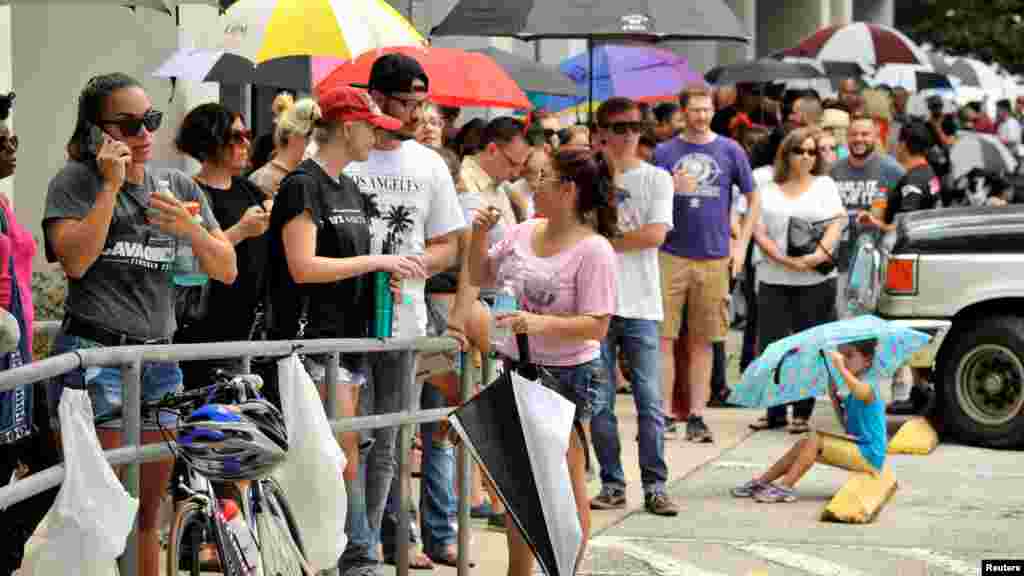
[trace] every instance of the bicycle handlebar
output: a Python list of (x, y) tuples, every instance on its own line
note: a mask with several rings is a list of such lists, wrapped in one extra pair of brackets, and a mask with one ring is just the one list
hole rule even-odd
[(177, 410), (192, 405), (200, 405), (220, 401), (224, 403), (236, 403), (260, 396), (259, 391), (263, 385), (263, 380), (259, 375), (253, 374), (233, 375), (222, 370), (218, 370), (214, 377), (217, 383), (193, 390), (168, 394), (158, 400), (144, 401), (141, 405), (143, 414), (154, 411), (165, 410)]

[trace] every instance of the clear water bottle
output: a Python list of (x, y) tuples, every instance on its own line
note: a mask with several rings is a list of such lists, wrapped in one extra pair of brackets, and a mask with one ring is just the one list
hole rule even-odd
[[(189, 238), (177, 238), (174, 262), (174, 284), (181, 286), (200, 286), (208, 283), (208, 276), (202, 269), (198, 258), (194, 255)], [(203, 223), (199, 202), (186, 202), (185, 206), (192, 217), (193, 222), (199, 225)]]
[[(174, 236), (164, 232), (155, 224), (149, 224), (146, 251), (148, 252), (147, 259), (153, 262), (159, 262), (161, 271), (173, 273), (176, 242)], [(173, 196), (169, 180), (160, 180), (157, 184), (157, 192), (167, 195)]]
[(221, 501), (221, 508), (223, 517), (227, 524), (229, 536), (237, 547), (241, 561), (243, 573), (247, 575), (256, 574), (260, 556), (252, 531), (246, 522), (240, 509), (234, 500), (226, 499)]
[(514, 291), (510, 285), (506, 282), (496, 293), (494, 299), (494, 303), (491, 309), (491, 342), (493, 347), (510, 341), (513, 335), (511, 327), (507, 326), (497, 326), (496, 321), (499, 318), (514, 313), (518, 311), (518, 302)]
[(424, 297), (425, 279), (402, 279), (399, 298), (395, 303), (394, 312), (394, 319), (395, 325), (393, 331), (394, 336), (398, 338), (414, 338), (420, 335), (420, 323), (418, 315), (417, 302)]

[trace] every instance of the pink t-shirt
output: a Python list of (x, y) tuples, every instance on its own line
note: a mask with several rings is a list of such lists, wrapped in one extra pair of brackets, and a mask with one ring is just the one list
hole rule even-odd
[[(508, 228), (503, 238), (489, 249), (489, 262), (496, 287), (511, 286), (519, 301), (519, 309), (539, 314), (563, 316), (591, 315), (601, 316), (614, 314), (616, 301), (616, 256), (610, 243), (602, 236), (594, 235), (559, 253), (549, 257), (537, 257), (532, 248), (533, 233), (539, 220), (530, 220)], [(600, 342), (596, 340), (568, 341), (541, 335), (530, 335), (531, 361), (540, 365), (555, 366), (575, 366), (598, 358), (600, 354)], [(499, 345), (499, 351), (511, 357), (518, 357), (518, 351), (514, 339)]]

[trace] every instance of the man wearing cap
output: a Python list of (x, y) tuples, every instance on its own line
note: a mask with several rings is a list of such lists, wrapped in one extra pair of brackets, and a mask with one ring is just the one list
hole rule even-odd
[[(437, 153), (413, 140), (412, 135), (428, 93), (429, 80), (421, 65), (411, 57), (400, 54), (387, 54), (374, 61), (367, 88), (371, 97), (384, 113), (402, 121), (404, 126), (396, 132), (379, 131), (376, 144), (366, 162), (352, 162), (343, 172), (354, 179), (367, 201), (372, 238), (371, 253), (407, 255), (421, 258), (428, 276), (444, 271), (456, 263), (457, 232), (465, 226), (465, 221), (447, 165)], [(348, 549), (339, 566), (342, 576), (374, 575), (379, 573), (375, 561), (385, 507), (395, 472), (395, 450), (397, 428), (374, 430), (374, 443), (366, 460), (365, 497), (369, 535), (349, 533), (350, 547), (357, 540), (369, 540), (366, 558), (350, 558)], [(397, 353), (380, 353), (372, 357), (368, 392), (360, 399), (362, 414), (380, 414), (400, 411), (401, 384), (415, 369), (415, 358)], [(401, 333), (426, 336), (427, 314), (424, 292), (425, 278), (403, 278), (401, 297), (411, 299), (415, 319), (397, 317)], [(418, 381), (411, 397), (421, 398)]]

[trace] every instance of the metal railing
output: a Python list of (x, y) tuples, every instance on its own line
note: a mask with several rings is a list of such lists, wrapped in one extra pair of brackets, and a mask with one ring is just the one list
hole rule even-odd
[[(250, 359), (256, 357), (283, 357), (296, 352), (327, 355), (325, 410), (335, 432), (355, 431), (399, 427), (396, 455), (399, 475), (399, 514), (395, 539), (398, 573), (404, 576), (409, 573), (409, 509), (407, 505), (411, 467), (410, 453), (414, 425), (445, 420), (453, 408), (416, 411), (419, 399), (413, 397), (416, 373), (409, 373), (400, 384), (402, 412), (338, 419), (335, 411), (340, 353), (401, 352), (407, 354), (458, 351), (458, 342), (449, 338), (417, 338), (413, 339), (333, 339), (132, 346), (81, 349), (51, 357), (0, 373), (0, 392), (25, 384), (43, 382), (76, 369), (92, 367), (113, 367), (121, 369), (123, 394), (122, 447), (104, 452), (111, 465), (125, 465), (121, 480), (132, 497), (139, 497), (139, 464), (169, 458), (173, 452), (166, 442), (141, 445), (141, 369), (143, 363), (234, 358), (243, 358), (243, 368), (248, 369)], [(458, 448), (458, 575), (469, 575), (471, 460), (464, 442)], [(63, 464), (59, 464), (0, 488), (0, 510), (60, 484), (64, 476)], [(137, 526), (131, 533), (124, 555), (119, 559), (120, 573), (124, 576), (138, 574)], [(462, 352), (461, 399), (468, 400), (472, 391), (472, 359)], [(59, 322), (37, 322), (36, 335), (54, 336), (60, 328)], [(484, 361), (484, 382), (490, 381), (491, 364)]]

